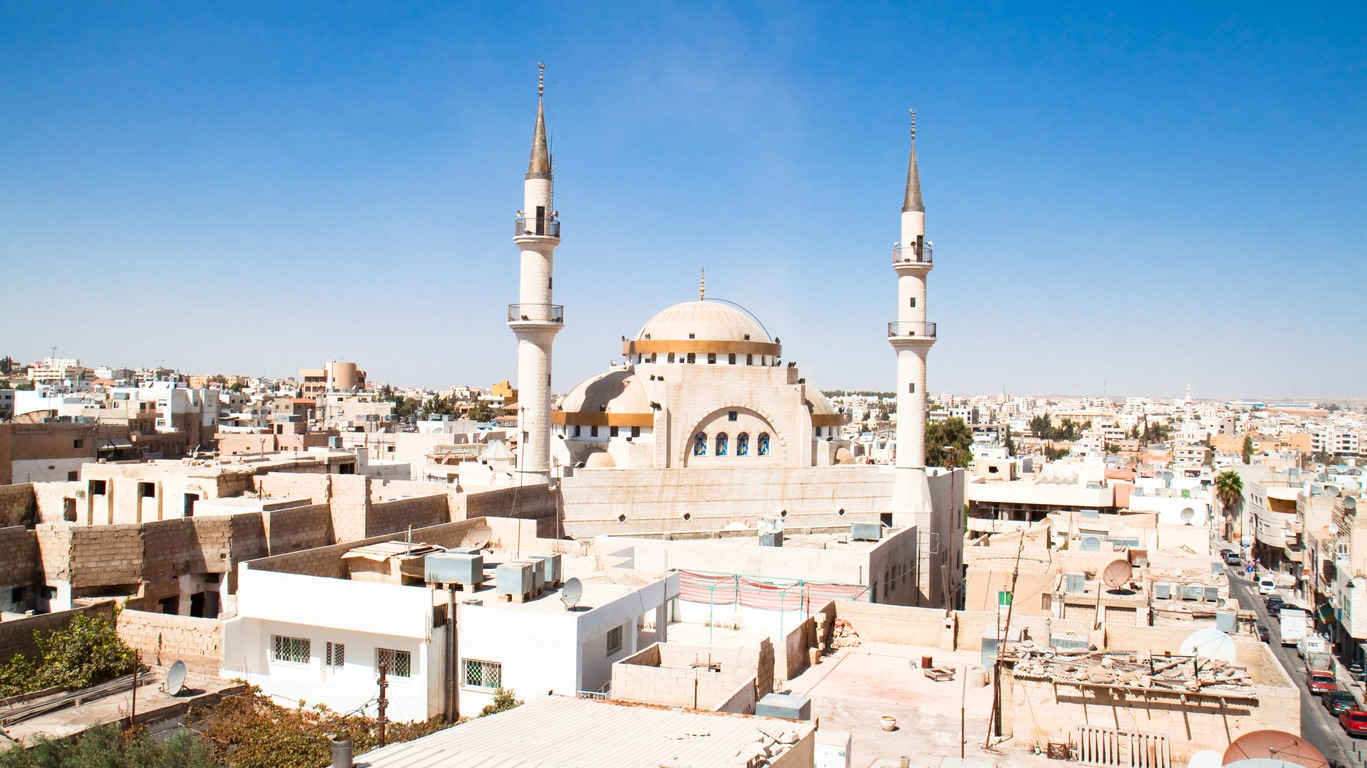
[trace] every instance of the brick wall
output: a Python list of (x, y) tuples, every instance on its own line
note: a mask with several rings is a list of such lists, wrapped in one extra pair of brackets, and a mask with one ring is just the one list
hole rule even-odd
[(332, 527), (338, 542), (359, 540), (367, 537), (367, 519), (370, 506), (369, 487), (369, 478), (361, 475), (329, 475), (330, 487), (330, 508), (332, 519)]
[(329, 475), (286, 472), (273, 472), (253, 478), (257, 492), (264, 498), (284, 499), (289, 498), (311, 498), (315, 504), (325, 503), (330, 498), (331, 486)]
[(125, 643), (139, 650), (145, 663), (168, 667), (178, 660), (184, 662), (191, 672), (217, 677), (222, 665), (222, 633), (220, 621), (214, 619), (196, 618), (125, 609), (117, 616), (117, 631)]
[(311, 505), (263, 512), (261, 518), (266, 551), (270, 554), (277, 554), (333, 544), (336, 540), (332, 526), (332, 519), (329, 507), (325, 502)]
[(450, 515), (452, 520), (480, 517), (501, 517), (539, 520), (538, 535), (556, 539), (563, 535), (558, 522), (558, 512), (560, 508), (560, 491), (551, 489), (544, 485), (533, 486), (505, 488), (456, 494), (452, 495)]
[[(0, 527), (32, 524), (36, 515), (36, 499), (33, 485), (29, 483), (14, 485), (0, 485)], [(8, 465), (0, 455), (0, 463), (4, 463), (4, 471), (8, 472)]]
[(443, 494), (385, 501), (371, 503), (366, 521), (366, 536), (374, 536), (403, 531), (409, 526), (416, 528), (433, 526), (450, 521), (447, 496)]
[(70, 581), (74, 589), (97, 586), (138, 583), (142, 576), (143, 544), (142, 525), (124, 524), (94, 527), (71, 526)]
[(36, 533), (32, 530), (20, 526), (0, 527), (0, 586), (15, 586), (32, 584), (37, 578), (40, 572), (39, 561), (39, 552)]
[(22, 654), (34, 659), (37, 654), (37, 647), (34, 641), (34, 632), (46, 633), (66, 629), (75, 616), (83, 615), (113, 620), (114, 608), (114, 601), (102, 601), (98, 603), (78, 607), (72, 610), (8, 620), (0, 622), (0, 664), (7, 663), (10, 658), (17, 654)]

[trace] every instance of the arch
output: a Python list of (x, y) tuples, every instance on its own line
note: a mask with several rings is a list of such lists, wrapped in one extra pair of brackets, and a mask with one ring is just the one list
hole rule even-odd
[(707, 456), (707, 435), (703, 432), (697, 432), (694, 436), (692, 455), (697, 456)]
[(726, 432), (719, 432), (715, 438), (714, 456), (724, 456), (728, 455), (729, 441), (729, 437)]
[[(719, 402), (701, 418), (691, 419), (691, 426), (679, 431), (681, 438), (671, 442), (670, 451), (680, 467), (734, 465), (734, 457), (742, 454), (735, 453), (738, 433), (747, 433), (747, 460), (766, 465), (780, 465), (792, 458), (788, 453), (791, 447), (784, 439), (783, 431), (775, 426), (777, 422), (762, 408), (757, 408), (752, 402)], [(728, 456), (718, 457), (713, 453), (716, 435), (723, 432), (728, 436)], [(760, 433), (768, 434), (770, 439), (770, 452), (761, 459), (756, 450), (756, 436)], [(705, 436), (704, 453), (696, 452), (696, 441), (699, 434)], [(739, 419), (731, 420), (731, 413), (736, 413)]]
[(737, 435), (735, 456), (749, 456), (749, 441), (750, 437), (748, 432), (742, 432)]
[(760, 456), (765, 456), (769, 455), (771, 448), (771, 440), (768, 432), (761, 432), (757, 439), (757, 454)]

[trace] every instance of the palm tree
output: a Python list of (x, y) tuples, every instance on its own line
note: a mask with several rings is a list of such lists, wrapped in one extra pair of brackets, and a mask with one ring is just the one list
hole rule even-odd
[(1233, 471), (1225, 471), (1216, 477), (1214, 485), (1216, 498), (1220, 505), (1222, 513), (1225, 517), (1224, 526), (1225, 539), (1229, 538), (1232, 521), (1230, 511), (1237, 508), (1242, 502), (1242, 481), (1240, 475)]

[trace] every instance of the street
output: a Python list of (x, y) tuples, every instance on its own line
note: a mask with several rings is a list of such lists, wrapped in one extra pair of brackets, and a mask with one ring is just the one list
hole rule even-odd
[[(1335, 717), (1325, 708), (1318, 697), (1310, 694), (1306, 684), (1306, 669), (1293, 646), (1283, 648), (1280, 644), (1280, 626), (1278, 620), (1269, 616), (1261, 596), (1257, 594), (1254, 581), (1234, 574), (1232, 570), (1228, 570), (1231, 596), (1244, 606), (1250, 606), (1259, 615), (1259, 620), (1269, 631), (1269, 647), (1299, 690), (1301, 699), (1302, 735), (1324, 754), (1326, 758), (1346, 766), (1361, 765), (1360, 760), (1352, 760), (1352, 739), (1345, 733)], [(1341, 678), (1339, 687), (1347, 689)]]

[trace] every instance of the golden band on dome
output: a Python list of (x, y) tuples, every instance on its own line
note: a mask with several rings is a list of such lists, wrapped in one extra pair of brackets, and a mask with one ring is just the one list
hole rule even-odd
[(572, 425), (618, 427), (654, 427), (654, 415), (650, 413), (623, 413), (554, 411), (551, 415), (551, 423), (559, 426)]

